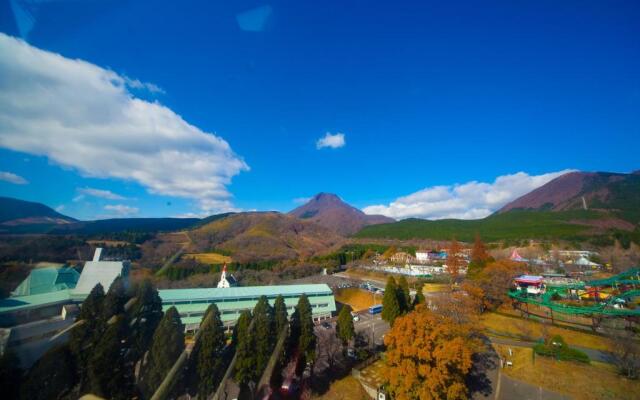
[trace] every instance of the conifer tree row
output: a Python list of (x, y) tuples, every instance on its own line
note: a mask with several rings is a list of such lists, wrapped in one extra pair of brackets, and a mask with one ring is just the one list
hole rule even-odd
[(199, 339), (194, 350), (196, 363), (196, 369), (199, 381), (198, 392), (202, 398), (206, 398), (211, 392), (215, 390), (220, 382), (225, 371), (225, 360), (224, 353), (226, 341), (223, 325), (218, 307), (212, 303), (207, 310), (200, 329), (201, 331)]

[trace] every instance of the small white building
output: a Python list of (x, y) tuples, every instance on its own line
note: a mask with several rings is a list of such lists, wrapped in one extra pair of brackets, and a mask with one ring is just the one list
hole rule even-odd
[(228, 288), (237, 286), (237, 282), (235, 278), (231, 274), (227, 275), (227, 267), (225, 262), (222, 272), (219, 283), (218, 282), (217, 288)]
[(419, 263), (427, 263), (429, 260), (429, 252), (425, 251), (416, 251), (416, 261)]

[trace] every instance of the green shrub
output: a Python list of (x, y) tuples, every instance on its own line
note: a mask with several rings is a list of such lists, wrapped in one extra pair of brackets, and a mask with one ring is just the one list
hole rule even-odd
[(557, 358), (557, 360), (568, 361), (573, 361), (585, 363), (590, 363), (590, 359), (587, 354), (579, 350), (569, 347), (561, 336), (557, 335), (545, 342), (541, 342), (533, 346), (534, 353), (538, 355)]

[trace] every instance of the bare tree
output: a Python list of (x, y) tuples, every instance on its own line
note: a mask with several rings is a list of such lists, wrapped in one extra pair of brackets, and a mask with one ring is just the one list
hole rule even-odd
[(339, 357), (342, 351), (342, 344), (340, 340), (337, 336), (333, 335), (329, 335), (322, 344), (320, 351), (322, 355), (326, 357), (328, 365), (329, 370), (333, 370), (339, 359)]
[(638, 336), (629, 331), (625, 330), (626, 331), (615, 331), (610, 334), (612, 344), (610, 350), (612, 354), (614, 363), (619, 368), (620, 372), (630, 379), (637, 379), (640, 375), (640, 342)]

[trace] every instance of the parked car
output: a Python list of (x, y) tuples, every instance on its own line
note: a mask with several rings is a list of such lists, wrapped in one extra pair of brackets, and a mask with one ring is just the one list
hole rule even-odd
[(322, 322), (321, 325), (324, 329), (331, 329), (331, 324), (327, 322)]

